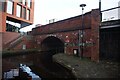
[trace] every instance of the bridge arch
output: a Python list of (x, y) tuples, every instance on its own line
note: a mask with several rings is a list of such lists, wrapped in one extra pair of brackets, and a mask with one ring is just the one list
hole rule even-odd
[(42, 41), (40, 46), (42, 51), (51, 51), (55, 53), (64, 53), (64, 42), (60, 39), (54, 36), (51, 36), (47, 37), (43, 40)]

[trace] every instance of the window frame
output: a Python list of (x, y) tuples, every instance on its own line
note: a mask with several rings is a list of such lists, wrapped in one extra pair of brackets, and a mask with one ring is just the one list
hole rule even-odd
[[(7, 3), (7, 8), (6, 13), (11, 14), (13, 15), (14, 11), (14, 2), (12, 0), (8, 0)], [(8, 2), (9, 2), (13, 3), (11, 5), (13, 6), (9, 6), (8, 8)], [(8, 10), (13, 9), (10, 11)], [(10, 7), (11, 7), (11, 8), (10, 9)]]
[(31, 7), (31, 0), (27, 0), (27, 5), (30, 9)]
[(25, 19), (26, 19), (26, 7), (22, 7), (22, 18)]
[[(18, 4), (17, 3), (16, 10), (16, 16), (19, 17), (21, 17), (22, 13), (21, 15), (22, 12), (22, 6)], [(19, 5), (20, 9), (20, 14), (19, 12), (20, 15), (18, 16), (17, 13), (18, 15), (18, 10), (17, 10)]]
[(26, 0), (22, 0), (22, 4), (25, 5), (26, 5)]
[(26, 20), (30, 20), (30, 10), (28, 8), (27, 11)]

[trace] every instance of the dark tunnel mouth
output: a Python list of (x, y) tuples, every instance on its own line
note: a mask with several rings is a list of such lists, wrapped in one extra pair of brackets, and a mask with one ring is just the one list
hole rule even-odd
[(41, 43), (41, 50), (44, 51), (51, 51), (57, 53), (64, 53), (64, 44), (60, 39), (53, 36), (52, 36), (45, 38)]

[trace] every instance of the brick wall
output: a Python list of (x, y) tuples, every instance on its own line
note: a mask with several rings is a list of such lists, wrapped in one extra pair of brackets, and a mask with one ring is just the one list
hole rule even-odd
[(0, 32), (5, 32), (6, 30), (6, 13), (5, 12), (1, 12), (0, 10)]
[[(54, 36), (62, 41), (64, 42), (62, 43), (66, 43), (66, 40), (69, 40), (68, 44), (65, 49), (66, 50), (65, 52), (70, 55), (73, 55), (73, 49), (78, 49), (78, 45), (72, 45), (71, 47), (71, 44), (78, 44), (78, 32), (79, 28), (81, 31), (82, 27), (81, 19), (82, 15), (70, 18), (60, 21), (53, 23), (52, 23), (38, 27), (33, 29), (31, 33), (30, 31), (30, 34), (33, 34), (35, 38), (34, 38), (36, 42), (35, 48), (36, 47), (38, 47), (40, 50), (40, 45), (43, 40), (47, 37), (50, 36)], [(89, 46), (84, 46), (83, 49), (83, 56), (86, 57), (92, 57), (90, 58), (94, 61), (99, 61), (99, 27), (100, 19), (99, 10), (97, 9), (93, 9), (92, 11), (84, 14), (84, 20), (83, 18), (84, 26), (84, 37), (83, 42), (86, 43), (90, 42), (93, 44)], [(67, 39), (66, 37), (67, 35)]]
[(97, 10), (93, 10), (93, 12), (91, 14), (91, 34), (94, 44), (91, 50), (92, 50), (91, 58), (93, 61), (97, 61), (98, 63), (99, 59), (99, 32), (100, 18), (100, 12)]
[(2, 33), (0, 33), (0, 51), (2, 51)]
[(20, 34), (15, 32), (4, 32), (0, 33), (2, 34), (2, 44), (3, 48), (6, 47), (7, 44), (11, 44), (9, 43), (15, 40), (19, 37), (20, 37)]
[[(33, 29), (32, 32), (32, 34), (43, 34), (48, 33), (59, 32), (63, 30), (65, 31), (66, 30), (70, 30), (81, 29), (82, 28), (81, 21), (81, 16), (82, 15), (70, 18), (60, 21), (46, 25), (41, 26)], [(84, 28), (90, 28), (91, 23), (90, 22), (91, 17), (91, 13), (89, 12), (85, 14), (84, 17), (84, 24), (85, 22)]]
[(20, 33), (12, 32), (1, 32), (1, 34), (0, 32), (1, 38), (0, 45), (1, 43), (0, 47), (2, 47), (4, 51), (5, 50), (22, 50), (23, 49), (23, 45), (27, 46), (26, 47), (26, 49), (33, 49), (34, 47), (33, 48), (34, 44), (33, 40), (34, 42), (33, 38), (34, 39), (32, 36), (28, 35), (21, 35)]

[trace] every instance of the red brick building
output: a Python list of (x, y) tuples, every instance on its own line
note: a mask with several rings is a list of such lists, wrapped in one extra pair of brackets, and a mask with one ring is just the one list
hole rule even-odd
[(21, 37), (20, 33), (19, 32), (20, 28), (22, 28), (26, 26), (28, 26), (32, 24), (33, 24), (34, 12), (34, 0), (4, 0), (1, 2), (0, 0), (0, 34), (2, 34), (2, 36), (0, 37), (2, 40), (1, 42), (0, 40), (0, 45), (2, 45), (3, 50), (6, 47), (12, 42), (16, 40)]
[(19, 32), (19, 29), (23, 27), (27, 26), (33, 23), (34, 11), (34, 0), (5, 0), (4, 2), (0, 2), (1, 7), (2, 7), (0, 11), (0, 14), (2, 18), (1, 17), (0, 24), (0, 32), (7, 32), (5, 31), (14, 32)]

